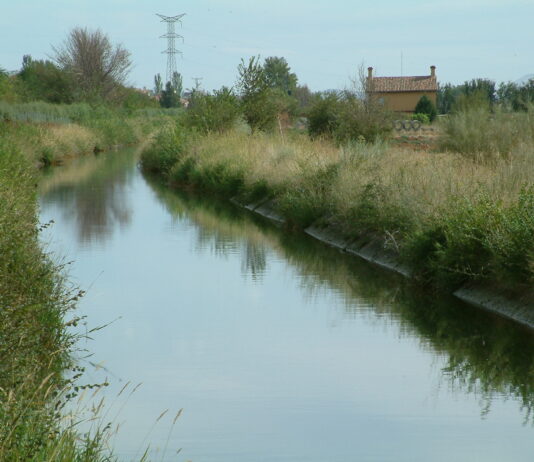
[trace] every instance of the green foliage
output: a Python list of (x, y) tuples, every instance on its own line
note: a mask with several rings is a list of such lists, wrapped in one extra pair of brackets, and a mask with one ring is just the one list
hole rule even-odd
[(297, 101), (299, 114), (303, 116), (307, 116), (309, 110), (315, 100), (316, 96), (311, 92), (307, 85), (299, 85), (294, 89), (293, 95)]
[(425, 95), (423, 95), (418, 102), (415, 108), (414, 112), (417, 114), (423, 114), (427, 115), (430, 122), (434, 121), (437, 115), (436, 107), (432, 101)]
[(221, 133), (227, 131), (233, 127), (237, 121), (240, 115), (240, 109), (239, 102), (232, 90), (222, 86), (222, 88), (213, 92), (213, 94), (207, 94), (200, 92), (193, 92), (184, 120), (184, 124), (189, 128), (197, 130), (203, 133), (216, 132)]
[[(0, 457), (2, 461), (80, 460), (81, 448), (75, 443), (79, 435), (61, 426), (60, 413), (67, 398), (62, 392), (72, 386), (72, 382), (64, 378), (68, 369), (73, 371), (76, 379), (82, 369), (74, 367), (71, 358), (75, 338), (67, 333), (64, 318), (72, 309), (80, 294), (71, 293), (67, 290), (59, 268), (53, 265), (39, 246), (37, 220), (37, 197), (35, 191), (36, 174), (29, 161), (9, 144), (0, 139), (0, 236), (0, 356), (2, 360), (0, 366)], [(60, 448), (71, 445), (70, 457), (63, 457)]]
[(463, 94), (467, 95), (471, 95), (477, 93), (482, 94), (491, 108), (496, 101), (496, 93), (495, 82), (488, 79), (477, 78), (470, 81), (465, 82), (461, 87)]
[(521, 146), (532, 146), (534, 142), (534, 119), (530, 113), (507, 113), (497, 109), (491, 114), (486, 99), (481, 99), (479, 105), (471, 103), (460, 106), (463, 110), (458, 110), (449, 116), (443, 123), (443, 131), (440, 140), (441, 149), (457, 152), (478, 161), (491, 161), (497, 158), (510, 159), (513, 151)]
[(430, 119), (428, 115), (424, 113), (416, 113), (412, 115), (412, 120), (416, 120), (422, 123), (423, 124), (428, 124), (430, 123)]
[(131, 87), (122, 87), (119, 91), (120, 96), (119, 97), (120, 103), (123, 108), (130, 112), (140, 109), (160, 106), (156, 99), (139, 89)]
[(454, 86), (449, 83), (445, 83), (447, 84), (440, 85), (437, 95), (437, 111), (441, 114), (448, 114), (452, 109), (457, 97), (461, 94), (461, 90), (460, 86)]
[(441, 85), (438, 91), (437, 102), (437, 109), (440, 114), (447, 114), (454, 110), (457, 110), (459, 104), (462, 110), (466, 110), (472, 104), (481, 105), (492, 108), (495, 103), (497, 98), (497, 94), (494, 81), (486, 79), (477, 78), (460, 85), (455, 86), (450, 84)]
[(15, 91), (15, 86), (14, 81), (8, 74), (4, 69), (0, 68), (0, 100), (7, 101), (11, 102), (18, 99), (18, 95)]
[(308, 130), (309, 134), (312, 138), (324, 136), (332, 138), (339, 125), (339, 118), (341, 110), (342, 102), (339, 95), (334, 92), (326, 92), (328, 93), (319, 94), (308, 112)]
[(298, 80), (296, 74), (292, 73), (286, 59), (282, 57), (269, 57), (265, 59), (263, 67), (267, 84), (270, 88), (279, 89), (284, 95), (293, 95), (297, 86), (297, 82)]
[(386, 136), (391, 130), (391, 124), (390, 115), (381, 106), (374, 104), (370, 101), (361, 100), (354, 92), (346, 91), (340, 94), (331, 92), (318, 96), (308, 114), (308, 131), (311, 137), (323, 136), (333, 138), (339, 143), (345, 143), (364, 140), (370, 142)]
[(485, 92), (480, 90), (469, 93), (463, 93), (459, 94), (454, 103), (452, 107), (451, 113), (459, 113), (479, 110), (480, 111), (489, 112), (491, 109), (491, 105), (489, 101)]
[(183, 91), (183, 80), (181, 74), (177, 72), (174, 72), (171, 79), (171, 85), (177, 95), (181, 98)]
[(406, 258), (417, 268), (421, 277), (445, 287), (456, 287), (467, 281), (497, 280), (506, 285), (528, 284), (534, 282), (534, 269), (532, 265), (534, 254), (534, 244), (532, 240), (534, 233), (534, 190), (532, 186), (524, 188), (517, 201), (507, 205), (497, 202), (482, 190), (473, 198), (460, 197), (455, 199), (423, 229), (407, 237), (404, 253)]
[(141, 158), (141, 165), (144, 170), (161, 174), (167, 177), (172, 168), (184, 155), (190, 142), (192, 137), (186, 133), (182, 126), (177, 124), (159, 132), (151, 147), (143, 151)]
[(156, 95), (160, 95), (163, 90), (163, 84), (161, 75), (159, 73), (154, 76), (154, 94)]
[(310, 172), (305, 171), (303, 175), (299, 177), (295, 184), (289, 185), (276, 200), (277, 207), (288, 220), (299, 227), (303, 229), (307, 227), (319, 219), (331, 212), (329, 201), (333, 184), (334, 184), (338, 174), (338, 165), (330, 165)]
[(171, 82), (167, 82), (165, 88), (161, 93), (160, 101), (160, 105), (165, 108), (175, 108), (181, 106), (180, 97), (177, 91), (173, 86)]
[(529, 111), (534, 104), (534, 79), (531, 79), (521, 86), (511, 82), (501, 84), (497, 92), (498, 100), (503, 106), (514, 111)]
[(28, 101), (44, 101), (52, 103), (70, 103), (74, 100), (73, 93), (73, 82), (70, 74), (61, 69), (52, 62), (47, 60), (33, 60), (29, 55), (25, 55), (23, 59), (23, 66), (18, 76), (23, 85), (24, 99)]
[(238, 71), (239, 77), (237, 85), (241, 98), (242, 111), (246, 121), (253, 132), (258, 131), (264, 131), (273, 128), (277, 116), (278, 108), (271, 89), (268, 82), (263, 66), (259, 63), (259, 57), (251, 57), (247, 64), (243, 59), (238, 67)]
[(342, 103), (339, 114), (338, 125), (334, 133), (334, 137), (337, 142), (341, 144), (357, 141), (374, 142), (382, 138), (387, 137), (392, 128), (391, 119), (391, 115), (380, 105), (371, 100), (361, 100), (354, 92), (346, 91), (343, 95)]

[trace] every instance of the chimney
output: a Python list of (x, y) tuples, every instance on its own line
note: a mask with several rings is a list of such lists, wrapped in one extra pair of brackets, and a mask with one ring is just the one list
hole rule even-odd
[(433, 66), (430, 66), (431, 73), (431, 77), (435, 77), (435, 74), (436, 66), (432, 65)]
[(373, 75), (372, 76), (373, 72), (373, 67), (368, 67), (368, 78), (369, 80), (372, 79)]

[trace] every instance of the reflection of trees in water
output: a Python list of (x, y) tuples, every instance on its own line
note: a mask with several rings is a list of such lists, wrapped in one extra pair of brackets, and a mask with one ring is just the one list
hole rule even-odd
[(242, 260), (241, 265), (241, 270), (244, 275), (250, 275), (253, 281), (259, 281), (265, 272), (267, 261), (265, 246), (260, 243), (245, 239), (239, 239), (235, 236), (222, 233), (217, 230), (210, 229), (203, 227), (197, 227), (196, 249), (201, 250), (210, 249), (214, 255), (221, 257), (225, 257), (229, 255), (240, 255)]
[[(78, 242), (83, 244), (97, 241), (104, 242), (110, 237), (117, 225), (123, 227), (130, 224), (132, 213), (128, 200), (126, 189), (132, 178), (134, 165), (131, 155), (122, 154), (111, 154), (102, 159), (102, 165), (92, 171), (84, 178), (73, 183), (68, 182), (68, 170), (61, 171), (65, 181), (48, 190), (41, 200), (46, 204), (58, 204), (68, 219), (73, 219), (76, 224)], [(76, 173), (76, 166), (64, 167), (64, 169), (72, 169), (73, 177)]]
[[(267, 254), (264, 235), (241, 211), (215, 200), (206, 200), (192, 194), (179, 194), (170, 190), (156, 179), (146, 177), (147, 181), (152, 187), (160, 199), (167, 207), (172, 216), (179, 219), (187, 218), (195, 225), (196, 235), (195, 249), (199, 251), (209, 250), (216, 256), (225, 258), (229, 255), (241, 255), (241, 272), (255, 281), (261, 280), (267, 267)], [(224, 222), (225, 226), (220, 225)]]
[(353, 258), (311, 243), (292, 237), (284, 237), (282, 241), (286, 258), (299, 269), (304, 287), (312, 292), (325, 285), (335, 288), (344, 297), (346, 314), (351, 315), (362, 315), (362, 307), (372, 306), (372, 312), (379, 323), (394, 318), (400, 327), (401, 335), (418, 336), (422, 347), (444, 355), (447, 362), (441, 373), (450, 389), (477, 394), (480, 399), (483, 416), (489, 412), (493, 401), (504, 396), (512, 397), (519, 402), (526, 421), (534, 422), (534, 335), (513, 323), (468, 306), (454, 299), (446, 297), (433, 297), (392, 275), (387, 275)]
[(419, 338), (422, 348), (444, 356), (447, 363), (442, 372), (442, 377), (451, 389), (475, 394), (480, 398), (482, 416), (490, 411), (492, 402), (503, 397), (513, 398), (519, 403), (526, 420), (534, 423), (534, 334), (510, 322), (493, 316), (447, 297), (436, 297), (419, 291), (401, 278), (373, 267), (355, 258), (326, 247), (322, 244), (298, 235), (282, 233), (270, 226), (261, 225), (262, 221), (223, 205), (210, 198), (206, 200), (193, 196), (171, 192), (154, 184), (157, 194), (173, 215), (187, 216), (197, 227), (204, 243), (215, 242), (215, 247), (222, 255), (227, 250), (233, 253), (240, 251), (243, 255), (243, 270), (255, 277), (264, 273), (266, 265), (266, 248), (273, 248), (284, 256), (287, 262), (298, 270), (300, 285), (312, 297), (324, 291), (339, 296), (344, 302), (344, 315), (351, 317), (364, 317), (371, 322), (382, 325), (394, 325), (401, 335)]
[(248, 241), (247, 241), (243, 250), (243, 256), (241, 268), (244, 274), (250, 274), (253, 280), (257, 281), (261, 280), (265, 272), (267, 264), (266, 250), (264, 246)]

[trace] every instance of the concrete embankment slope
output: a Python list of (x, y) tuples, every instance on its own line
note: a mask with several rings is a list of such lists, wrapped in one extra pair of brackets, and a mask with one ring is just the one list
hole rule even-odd
[[(374, 264), (389, 270), (394, 271), (408, 278), (412, 278), (413, 270), (401, 262), (395, 253), (384, 248), (384, 243), (378, 240), (366, 237), (358, 239), (350, 239), (344, 236), (337, 230), (330, 226), (311, 225), (303, 231), (314, 238), (340, 250), (359, 257)], [(534, 330), (534, 293), (524, 295), (524, 297), (512, 299), (504, 293), (493, 288), (481, 285), (469, 284), (455, 291), (453, 295), (465, 302), (476, 307), (487, 310), (517, 322)], [(236, 200), (231, 200), (236, 204), (262, 216), (280, 225), (285, 223), (285, 219), (276, 209), (274, 202), (268, 200), (244, 205)]]

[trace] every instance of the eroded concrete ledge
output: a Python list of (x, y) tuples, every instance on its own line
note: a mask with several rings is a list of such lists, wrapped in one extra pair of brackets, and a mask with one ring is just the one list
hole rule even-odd
[[(312, 225), (304, 230), (306, 234), (328, 245), (359, 257), (378, 266), (398, 273), (407, 278), (413, 277), (413, 269), (401, 262), (395, 252), (385, 248), (383, 242), (369, 237), (363, 237), (359, 239), (350, 239), (331, 226)], [(534, 330), (534, 308), (533, 304), (534, 294), (528, 295), (523, 299), (511, 299), (504, 294), (494, 289), (484, 286), (469, 284), (455, 291), (452, 295), (469, 304), (492, 312), (528, 327)], [(280, 225), (286, 222), (285, 218), (278, 213), (272, 200), (266, 200), (251, 204), (243, 204), (233, 200), (233, 202), (251, 211), (259, 214), (271, 220)]]
[(533, 329), (534, 329), (534, 312), (532, 298), (527, 295), (524, 300), (519, 300), (511, 299), (501, 292), (493, 288), (485, 286), (478, 286), (474, 284), (469, 284), (459, 289), (453, 293), (456, 297), (472, 305), (485, 309), (514, 320)]

